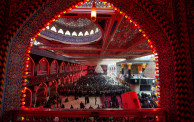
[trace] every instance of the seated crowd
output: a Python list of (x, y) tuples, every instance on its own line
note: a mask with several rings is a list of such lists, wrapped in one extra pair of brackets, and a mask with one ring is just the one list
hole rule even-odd
[[(56, 107), (65, 108), (65, 106), (66, 105), (62, 104), (62, 96), (66, 96), (65, 103), (69, 101), (67, 96), (74, 95), (76, 100), (80, 97), (85, 96), (85, 104), (89, 103), (89, 97), (95, 97), (95, 102), (97, 96), (101, 98), (104, 103), (102, 107), (103, 108), (119, 108), (119, 104), (118, 100), (116, 96), (121, 96), (122, 93), (130, 91), (130, 89), (129, 87), (118, 83), (118, 85), (112, 80), (110, 80), (106, 75), (106, 79), (103, 75), (95, 74), (89, 74), (85, 76), (83, 76), (77, 81), (73, 83), (67, 84), (63, 84), (59, 85), (57, 94), (50, 97), (48, 95), (48, 99), (43, 103), (36, 103), (36, 107), (42, 106), (46, 108), (51, 108), (51, 105), (57, 105), (53, 107)], [(143, 93), (142, 92), (141, 97), (138, 93), (139, 100), (142, 108), (155, 108), (157, 107), (156, 102), (156, 96), (154, 95), (151, 96), (147, 94)], [(85, 109), (85, 107), (84, 103), (81, 102), (80, 105), (80, 109)], [(105, 100), (105, 96), (109, 96), (111, 97), (110, 101)], [(70, 108), (71, 109), (73, 109), (74, 108), (72, 104)], [(97, 108), (94, 109), (98, 109), (100, 108), (99, 104)], [(90, 105), (89, 109), (93, 109)]]
[(142, 92), (140, 97), (139, 93), (138, 96), (140, 102), (141, 108), (157, 108), (156, 99), (156, 95), (152, 95), (148, 94)]
[(102, 94), (109, 95), (111, 95), (111, 93), (115, 93), (115, 94), (119, 95), (125, 92), (130, 91), (130, 88), (121, 84), (115, 85), (114, 81), (113, 80), (109, 80), (104, 77), (104, 76), (97, 74), (88, 74), (90, 75), (83, 76), (77, 81), (73, 83), (67, 84), (61, 84), (58, 89), (58, 93), (62, 95), (68, 95), (66, 96), (72, 95), (76, 95), (80, 96), (80, 97), (84, 95), (95, 96), (102, 96)]

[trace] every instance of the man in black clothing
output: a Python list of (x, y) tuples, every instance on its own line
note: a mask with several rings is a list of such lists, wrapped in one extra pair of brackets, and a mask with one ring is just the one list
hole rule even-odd
[(97, 108), (98, 109), (100, 109), (99, 104)]
[(63, 104), (62, 103), (61, 108), (65, 108), (65, 105)]
[(95, 96), (95, 104), (96, 106), (97, 99)]
[(93, 106), (92, 108), (90, 104), (89, 110), (90, 109), (93, 109)]
[(85, 96), (85, 105), (87, 102), (87, 96)]
[(84, 108), (84, 103), (83, 105), (82, 100), (80, 104), (80, 109)]
[(71, 105), (70, 109), (73, 109), (73, 106)]

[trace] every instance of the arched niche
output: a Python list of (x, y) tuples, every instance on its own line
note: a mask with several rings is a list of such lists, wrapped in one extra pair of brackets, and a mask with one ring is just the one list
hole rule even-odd
[(49, 74), (49, 63), (47, 59), (46, 58), (42, 58), (39, 62), (37, 66), (37, 75), (45, 75)]
[(70, 63), (68, 63), (67, 66), (67, 71), (69, 72), (71, 70), (70, 65)]
[(26, 67), (28, 74), (25, 76), (30, 77), (34, 76), (35, 63), (33, 59), (29, 56), (27, 59), (29, 62), (27, 69)]
[(65, 79), (66, 78), (62, 77), (60, 79), (61, 84), (65, 84)]
[(80, 70), (80, 65), (78, 65), (78, 70)]
[(73, 82), (75, 82), (76, 78), (75, 77), (75, 73), (73, 76)]
[(65, 62), (62, 62), (60, 66), (60, 72), (66, 72), (66, 66)]
[(75, 65), (71, 64), (70, 71), (74, 71), (74, 66)]
[(54, 80), (50, 82), (49, 81), (50, 91), (50, 95), (51, 97), (57, 93), (57, 82), (58, 81)]
[(70, 84), (70, 77), (68, 75), (66, 78), (66, 84)]
[(25, 102), (25, 107), (31, 107), (32, 105), (32, 91), (28, 88), (26, 88), (26, 92), (25, 95), (26, 93)]
[(50, 70), (50, 74), (53, 74), (58, 73), (58, 63), (55, 59), (51, 64)]
[(82, 71), (82, 63), (80, 66), (80, 70)]
[(70, 75), (70, 83), (73, 83), (73, 77), (74, 76)]
[(38, 105), (40, 102), (41, 104), (46, 101), (47, 94), (47, 90), (48, 88), (46, 83), (41, 83), (42, 84), (38, 84), (40, 85), (38, 86), (36, 91), (35, 94), (35, 103)]

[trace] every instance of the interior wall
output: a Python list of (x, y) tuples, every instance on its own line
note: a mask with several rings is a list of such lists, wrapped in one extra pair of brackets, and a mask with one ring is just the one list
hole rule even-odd
[(136, 92), (138, 95), (139, 91), (139, 85), (134, 84), (130, 84), (130, 86), (131, 90)]

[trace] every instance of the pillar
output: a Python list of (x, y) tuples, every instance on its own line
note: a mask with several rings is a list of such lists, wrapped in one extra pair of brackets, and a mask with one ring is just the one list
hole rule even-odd
[(132, 63), (127, 63), (128, 69), (128, 73), (130, 79), (131, 77), (131, 69)]
[(146, 63), (142, 63), (142, 72), (144, 72), (146, 65)]
[(125, 64), (121, 64), (122, 71), (121, 74), (124, 74), (124, 68)]
[(142, 71), (142, 65), (138, 65), (138, 70), (138, 74), (141, 74), (139, 72)]

